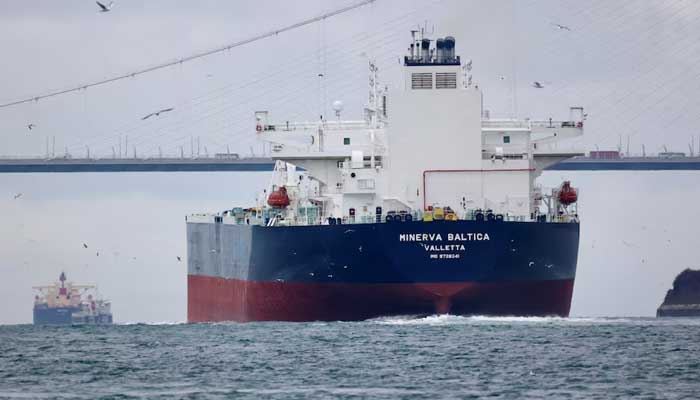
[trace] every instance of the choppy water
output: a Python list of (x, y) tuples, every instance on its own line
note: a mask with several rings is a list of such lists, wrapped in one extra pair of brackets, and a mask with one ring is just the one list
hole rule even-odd
[(404, 399), (493, 397), (498, 398), (698, 398), (700, 394), (700, 319), (609, 319), (507, 318), (435, 316), (423, 318), (387, 318), (362, 322), (294, 323), (117, 325), (102, 327), (35, 327), (28, 325), (0, 327), (0, 398), (334, 398), (343, 399), (366, 398)]

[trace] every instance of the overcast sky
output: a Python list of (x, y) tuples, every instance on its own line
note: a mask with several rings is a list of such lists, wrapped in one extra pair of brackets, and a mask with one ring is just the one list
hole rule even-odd
[[(630, 136), (630, 152), (639, 153), (644, 142), (648, 153), (659, 151), (665, 144), (670, 150), (687, 151), (691, 136), (698, 136), (700, 73), (696, 69), (700, 55), (700, 3), (694, 1), (578, 0), (469, 1), (457, 0), (418, 1), (378, 0), (373, 4), (324, 21), (193, 62), (81, 92), (0, 110), (0, 154), (44, 155), (46, 138), (56, 138), (56, 153), (63, 153), (65, 146), (75, 156), (85, 155), (87, 145), (93, 154), (108, 156), (128, 139), (129, 153), (148, 154), (189, 152), (192, 140), (200, 137), (200, 151), (219, 152), (227, 149), (247, 154), (255, 143), (252, 128), (253, 110), (269, 109), (276, 120), (312, 120), (336, 99), (346, 102), (346, 117), (360, 117), (367, 90), (367, 58), (377, 59), (381, 80), (391, 86), (401, 79), (398, 61), (408, 44), (408, 31), (420, 24), (436, 35), (453, 35), (457, 40), (457, 54), (474, 61), (473, 79), (484, 91), (485, 106), (495, 116), (567, 118), (569, 106), (585, 106), (588, 112), (586, 138), (581, 142), (588, 147), (616, 148), (622, 135), (623, 151)], [(0, 102), (36, 96), (51, 90), (74, 87), (230, 43), (354, 3), (347, 0), (225, 2), (209, 1), (118, 1), (110, 13), (99, 13), (94, 1), (0, 1), (0, 47), (4, 53), (0, 65)], [(140, 118), (153, 111), (174, 106), (176, 111), (144, 121)], [(532, 88), (532, 81), (543, 82), (545, 89)], [(318, 73), (324, 72), (324, 83), (319, 86)], [(25, 127), (31, 122), (37, 127), (30, 131)], [(556, 24), (566, 25), (570, 30), (556, 28)]]
[[(141, 155), (190, 153), (190, 142), (199, 136), (202, 154), (229, 150), (246, 154), (258, 149), (253, 128), (253, 111), (267, 108), (276, 120), (313, 120), (336, 99), (344, 100), (346, 118), (360, 117), (367, 90), (367, 59), (377, 60), (381, 80), (391, 86), (401, 81), (399, 60), (408, 44), (409, 30), (420, 24), (439, 35), (455, 36), (458, 54), (473, 61), (474, 81), (483, 89), (485, 106), (495, 116), (567, 118), (569, 106), (585, 106), (589, 114), (583, 146), (615, 149), (622, 134), (624, 151), (629, 135), (632, 152), (640, 152), (644, 142), (648, 152), (686, 149), (692, 135), (697, 137), (700, 41), (700, 1), (466, 1), (456, 0), (418, 1), (378, 0), (374, 4), (331, 19), (194, 62), (80, 92), (0, 110), (0, 155), (44, 155), (46, 138), (56, 138), (56, 153), (83, 156), (88, 145), (93, 155), (109, 156), (127, 141)], [(0, 292), (0, 324), (31, 321), (31, 285), (48, 283), (65, 269), (76, 282), (97, 283), (113, 302), (118, 321), (182, 321), (185, 316), (186, 266), (175, 259), (185, 251), (184, 214), (250, 203), (256, 190), (267, 185), (268, 174), (179, 174), (0, 174), (0, 274), (4, 287)], [(214, 48), (353, 3), (349, 1), (257, 1), (253, 2), (119, 1), (110, 13), (99, 13), (93, 1), (0, 1), (0, 103), (35, 96), (56, 89), (70, 88)], [(696, 172), (638, 173), (550, 173), (544, 175), (545, 184), (554, 185), (569, 177), (581, 188), (582, 242), (573, 308), (574, 315), (652, 315), (675, 276), (684, 267), (698, 267), (693, 250), (700, 246), (693, 228), (700, 225), (697, 209), (679, 210), (682, 201), (694, 202), (700, 194)], [(175, 111), (142, 122), (141, 116), (168, 106)], [(543, 82), (545, 89), (532, 88), (532, 81)], [(324, 82), (319, 86), (318, 72), (324, 72)]]

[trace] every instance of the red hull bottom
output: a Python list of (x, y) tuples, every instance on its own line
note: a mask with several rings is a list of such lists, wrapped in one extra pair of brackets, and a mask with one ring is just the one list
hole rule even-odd
[(362, 320), (381, 316), (447, 313), (460, 315), (568, 316), (572, 297), (574, 280), (566, 280), (490, 283), (476, 282), (408, 284), (314, 283), (258, 282), (192, 275), (188, 275), (188, 322), (237, 321), (241, 322), (258, 321)]

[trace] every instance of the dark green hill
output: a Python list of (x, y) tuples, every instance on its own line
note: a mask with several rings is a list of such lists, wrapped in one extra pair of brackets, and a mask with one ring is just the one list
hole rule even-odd
[(657, 317), (676, 316), (700, 316), (700, 270), (685, 269), (674, 279), (673, 288), (668, 291), (662, 304), (657, 310)]

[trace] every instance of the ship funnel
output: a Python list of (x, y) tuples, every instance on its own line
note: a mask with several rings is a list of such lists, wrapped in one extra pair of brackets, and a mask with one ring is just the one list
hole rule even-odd
[(445, 51), (445, 56), (444, 54), (445, 60), (442, 61), (451, 61), (455, 59), (455, 38), (451, 36), (447, 36), (444, 41)]
[(436, 54), (437, 52), (436, 58), (436, 62), (440, 63), (444, 62), (445, 58), (445, 40), (441, 38), (440, 38), (436, 40)]
[(421, 46), (421, 53), (422, 61), (424, 62), (428, 62), (430, 58), (430, 39), (422, 39)]

